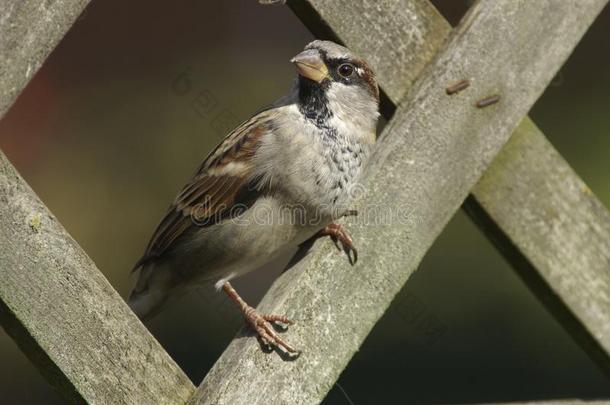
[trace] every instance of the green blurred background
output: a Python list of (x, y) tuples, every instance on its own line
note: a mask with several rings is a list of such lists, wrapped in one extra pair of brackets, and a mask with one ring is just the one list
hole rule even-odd
[[(230, 1), (93, 1), (0, 123), (0, 147), (60, 221), (88, 253), (124, 298), (132, 285), (129, 270), (142, 251), (152, 231), (171, 199), (210, 149), (233, 127), (260, 107), (285, 93), (295, 73), (289, 61), (313, 37), (286, 6), (262, 7), (252, 0)], [(463, 403), (573, 397), (610, 399), (610, 382), (529, 291), (464, 213), (455, 216), (396, 300), (363, 345), (326, 399), (325, 404), (422, 404)], [(607, 207), (610, 203), (610, 11), (607, 7), (530, 114), (538, 125)], [(202, 291), (172, 306), (151, 323), (151, 331), (194, 382), (198, 384), (242, 324), (239, 315), (223, 295)], [(0, 398), (6, 404), (44, 404), (63, 403), (4, 332), (0, 330)], [(277, 264), (238, 281), (235, 287), (253, 302), (259, 300), (280, 270)], [(458, 23), (468, 1), (439, 0), (434, 3), (452, 23)], [(206, 103), (195, 106), (197, 96)]]

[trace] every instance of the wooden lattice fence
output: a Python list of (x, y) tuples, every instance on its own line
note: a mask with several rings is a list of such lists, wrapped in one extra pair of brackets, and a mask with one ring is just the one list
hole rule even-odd
[[(382, 112), (389, 122), (380, 137), (365, 186), (355, 208), (371, 204), (406, 207), (411, 215), (399, 224), (372, 230), (357, 222), (349, 227), (361, 246), (378, 254), (363, 256), (354, 269), (325, 242), (276, 281), (258, 308), (291, 316), (297, 307), (301, 313), (315, 314), (289, 329), (289, 340), (305, 352), (295, 362), (262, 352), (255, 339), (234, 339), (197, 389), (143, 326), (79, 246), (62, 227), (1, 153), (0, 158), (0, 317), (2, 325), (49, 380), (71, 401), (106, 404), (115, 403), (287, 404), (320, 402), (455, 212), (462, 206), (541, 300), (601, 367), (610, 374), (610, 214), (555, 150), (526, 114), (604, 6), (607, 0), (480, 0), (474, 4), (457, 28), (452, 29), (427, 0), (294, 0), (287, 3), (315, 35), (341, 42), (366, 58), (375, 70), (385, 95)], [(18, 2), (0, 1), (0, 114), (4, 114), (38, 68), (89, 2), (85, 0), (25, 0)], [(499, 103), (479, 109), (471, 101), (494, 95), (500, 96)], [(456, 95), (447, 95), (446, 87), (466, 79), (471, 86)]]

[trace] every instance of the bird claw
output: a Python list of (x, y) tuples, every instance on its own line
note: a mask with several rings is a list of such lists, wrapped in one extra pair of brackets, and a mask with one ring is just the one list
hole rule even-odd
[(356, 249), (354, 246), (353, 241), (343, 226), (335, 223), (331, 223), (324, 228), (320, 231), (319, 236), (329, 236), (334, 243), (336, 247), (340, 250), (339, 243), (348, 257), (350, 264), (354, 265), (358, 259), (358, 254)]
[(258, 335), (263, 343), (268, 347), (272, 347), (274, 346), (282, 349), (289, 353), (294, 354), (298, 353), (298, 351), (280, 337), (273, 327), (272, 323), (280, 322), (289, 325), (293, 325), (292, 321), (285, 317), (280, 315), (266, 314), (261, 314), (254, 307), (249, 307), (243, 312), (246, 320)]

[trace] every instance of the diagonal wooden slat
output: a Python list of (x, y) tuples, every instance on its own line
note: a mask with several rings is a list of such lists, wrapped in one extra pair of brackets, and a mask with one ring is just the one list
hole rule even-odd
[[(497, 162), (493, 162), (481, 183), (485, 185), (474, 188), (463, 206), (471, 217), (488, 235), (533, 291), (605, 372), (610, 373), (610, 305), (610, 217), (606, 209), (547, 141), (542, 132), (527, 118), (515, 132), (520, 135), (509, 141)], [(309, 0), (288, 3), (314, 34), (343, 42), (370, 60), (389, 99), (384, 113), (390, 119), (394, 107), (411, 86), (414, 79), (450, 34), (451, 27), (427, 0), (365, 2)], [(466, 91), (455, 96), (463, 102), (472, 102), (472, 95)], [(405, 34), (405, 27), (410, 27), (414, 32)]]
[(53, 1), (31, 0), (0, 0), (0, 55), (1, 59), (0, 68), (0, 118), (3, 116), (26, 85), (87, 5), (90, 0), (57, 0)]
[(344, 44), (366, 59), (374, 69), (379, 84), (392, 103), (396, 104), (404, 98), (414, 81), (448, 37), (452, 29), (449, 25), (432, 5), (427, 0), (381, 0), (377, 1), (323, 0), (291, 0), (286, 3), (316, 37), (330, 39)]
[[(194, 391), (192, 383), (135, 316), (79, 246), (68, 234), (18, 174), (0, 151), (0, 323), (51, 383), (70, 401), (106, 404), (163, 403), (184, 403)], [(0, 1), (0, 116), (5, 112), (86, 5), (87, 1), (63, 0), (52, 1)]]
[[(190, 403), (208, 404), (219, 403), (316, 403), (322, 400), (355, 351), (419, 263), (425, 253), (519, 123), (604, 5), (604, 0), (589, 0), (582, 2), (541, 0), (537, 1), (483, 0), (475, 4), (451, 39), (426, 70), (399, 108), (381, 138), (371, 166), (371, 174), (363, 183), (365, 192), (355, 205), (365, 218), (373, 208), (400, 213), (390, 224), (376, 226), (365, 222), (354, 223), (350, 228), (359, 245), (367, 247), (358, 264), (353, 268), (327, 242), (276, 281), (259, 306), (262, 311), (285, 314), (298, 322), (285, 336), (304, 352), (296, 361), (283, 361), (280, 356), (262, 353), (255, 339), (242, 336), (232, 342), (200, 386)], [(498, 92), (502, 94), (501, 103), (482, 110), (445, 94), (444, 87), (464, 77), (472, 79), (470, 93), (474, 99)], [(377, 12), (389, 12), (380, 6)]]
[(47, 379), (70, 401), (106, 404), (164, 403), (184, 403), (194, 391), (192, 383), (131, 311), (89, 258), (63, 228), (0, 152), (0, 323)]
[(375, 2), (342, 0), (291, 0), (286, 3), (316, 37), (330, 39), (344, 44), (366, 59), (374, 69), (378, 83), (392, 104), (387, 106), (392, 111), (383, 111), (389, 120), (396, 106), (401, 101), (410, 89), (414, 81), (447, 39), (452, 28), (427, 0), (380, 0)]
[(496, 245), (541, 300), (606, 373), (610, 375), (610, 213), (544, 137), (539, 136), (540, 132), (532, 121), (526, 118), (497, 157), (492, 165), (474, 188), (465, 206), (467, 211)]

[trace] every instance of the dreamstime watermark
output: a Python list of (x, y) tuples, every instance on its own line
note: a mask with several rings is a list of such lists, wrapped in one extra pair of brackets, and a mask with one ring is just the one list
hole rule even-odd
[[(350, 211), (347, 206), (343, 207), (322, 204), (314, 208), (299, 204), (283, 204), (279, 206), (261, 204), (263, 205), (253, 207), (240, 203), (230, 206), (222, 204), (213, 205), (206, 196), (206, 202), (197, 204), (192, 211), (191, 219), (197, 226), (206, 226), (218, 223), (222, 221), (240, 226), (278, 226), (289, 225), (307, 227), (322, 227), (328, 224), (328, 218), (342, 218), (344, 212)], [(402, 206), (386, 207), (382, 205), (371, 204), (359, 207), (357, 213), (350, 222), (365, 226), (379, 226), (406, 225), (412, 223), (414, 218), (410, 210)]]
[(360, 195), (366, 193), (363, 184), (357, 183), (348, 189), (344, 198), (345, 203), (321, 203), (315, 206), (297, 203), (280, 203), (279, 201), (271, 202), (267, 199), (256, 205), (238, 203), (228, 204), (224, 202), (218, 202), (213, 196), (205, 195), (202, 201), (197, 202), (190, 211), (191, 220), (198, 226), (206, 226), (225, 221), (239, 226), (268, 225), (288, 225), (308, 227), (322, 227), (328, 224), (330, 220), (348, 216), (355, 217), (349, 222), (365, 226), (378, 226), (405, 225), (413, 223), (414, 219), (413, 212), (409, 207), (398, 204), (394, 206), (370, 203), (359, 205), (357, 211), (353, 212), (353, 205), (350, 201), (358, 200)]
[(209, 89), (195, 85), (192, 73), (192, 68), (188, 67), (172, 79), (171, 86), (172, 92), (177, 96), (187, 100), (192, 111), (200, 118), (208, 122), (210, 126), (218, 136), (224, 137), (236, 126), (239, 120), (232, 110), (226, 106), (222, 105), (219, 101)]
[[(323, 204), (313, 207), (302, 204), (276, 204), (253, 206), (241, 203), (232, 204), (220, 203), (209, 195), (194, 205), (190, 215), (194, 224), (204, 226), (226, 221), (242, 226), (265, 225), (326, 226), (329, 218), (340, 218), (346, 212), (355, 207), (349, 201), (357, 201), (368, 192), (362, 183), (356, 183), (348, 189), (344, 204)], [(207, 88), (196, 84), (191, 67), (187, 67), (172, 79), (170, 86), (173, 94), (187, 102), (192, 112), (200, 119), (205, 121), (218, 137), (225, 138), (239, 122), (238, 117)], [(395, 308), (399, 316), (409, 328), (429, 346), (433, 345), (440, 341), (449, 329), (428, 307), (421, 299), (411, 292), (407, 291), (399, 295)], [(369, 204), (358, 204), (357, 215), (351, 217), (350, 223), (366, 226), (388, 226), (413, 224), (417, 219), (411, 208), (404, 205)], [(239, 327), (243, 322), (243, 316), (235, 304), (222, 294), (204, 289), (196, 289), (197, 296), (204, 302), (206, 308), (214, 308), (209, 311), (211, 316), (234, 327)], [(565, 80), (561, 70), (549, 85), (554, 86), (561, 86)], [(349, 403), (354, 404), (345, 390), (337, 383), (338, 387)], [(366, 277), (366, 272), (353, 272), (357, 277)], [(269, 4), (278, 0), (269, 0)]]
[(436, 343), (447, 333), (448, 329), (446, 325), (427, 307), (423, 301), (410, 291), (407, 291), (400, 295), (396, 305), (397, 312), (403, 321), (415, 332), (422, 336), (427, 345), (432, 345)]

